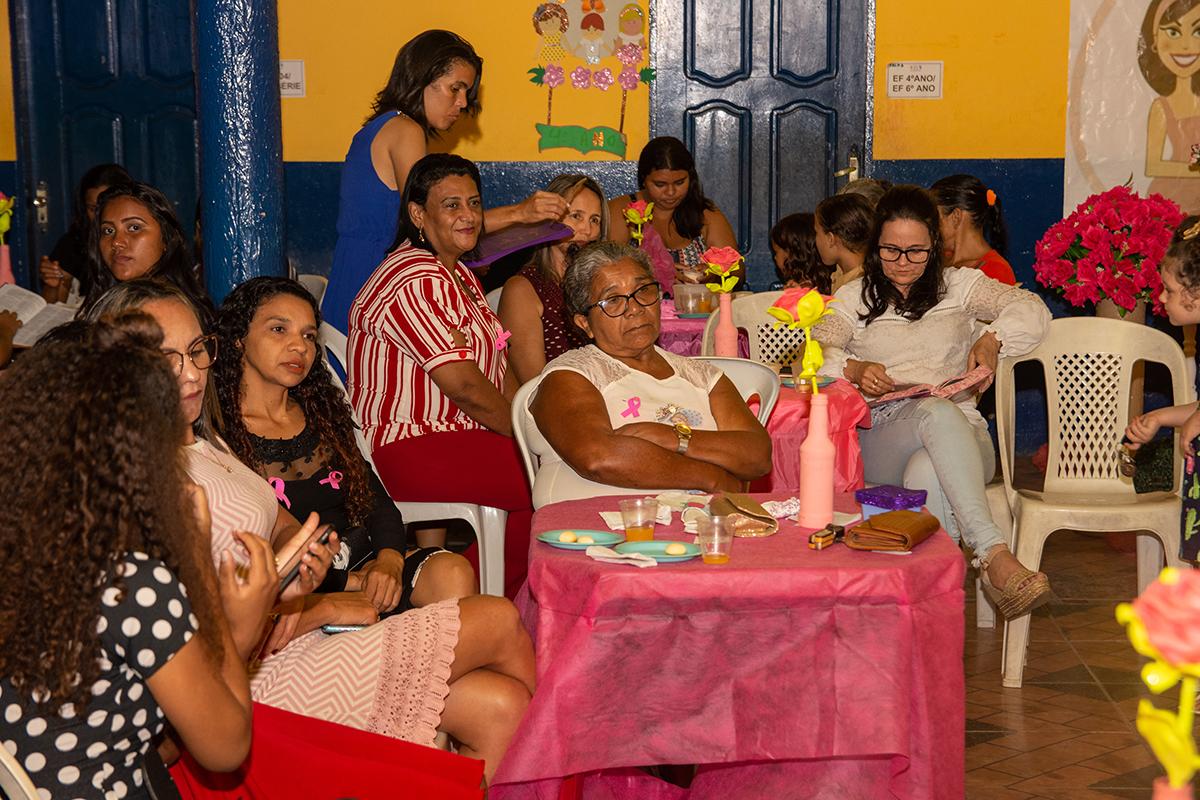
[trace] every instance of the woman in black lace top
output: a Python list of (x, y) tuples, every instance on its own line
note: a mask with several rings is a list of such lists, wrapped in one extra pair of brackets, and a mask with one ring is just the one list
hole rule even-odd
[(221, 408), (221, 434), (237, 457), (269, 479), (280, 503), (294, 515), (316, 511), (323, 522), (332, 523), (344, 543), (319, 591), (329, 593), (363, 591), (355, 600), (369, 602), (382, 614), (476, 593), (473, 570), (464, 558), (438, 547), (408, 550), (403, 520), (383, 486), (358, 449), (351, 412), (341, 389), (333, 383), (316, 347), (320, 315), (313, 297), (296, 281), (263, 277), (244, 282), (227, 297), (219, 313), (218, 332), (221, 352), (230, 355), (215, 362), (213, 373)]

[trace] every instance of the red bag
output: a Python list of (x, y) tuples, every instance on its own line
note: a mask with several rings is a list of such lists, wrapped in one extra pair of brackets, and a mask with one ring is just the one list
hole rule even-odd
[(438, 798), (442, 800), (482, 800), (483, 762), (435, 749), (254, 703), (251, 752), (240, 769), (232, 773), (214, 773), (202, 768), (186, 753), (169, 769), (183, 800), (265, 800), (305, 798), (354, 798), (358, 800), (391, 800), (395, 798)]

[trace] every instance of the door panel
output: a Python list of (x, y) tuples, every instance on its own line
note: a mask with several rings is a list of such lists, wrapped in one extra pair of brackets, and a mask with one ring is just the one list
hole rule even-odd
[(775, 279), (768, 238), (771, 225), (785, 214), (811, 210), (836, 189), (833, 173), (865, 150), (867, 70), (867, 0), (687, 0), (682, 4), (656, 3), (653, 45), (657, 74), (650, 118), (654, 135), (671, 135), (682, 139), (694, 155), (705, 191), (728, 217), (747, 261), (750, 286), (761, 291)]
[(159, 187), (174, 204), (186, 231), (191, 234), (197, 197), (196, 127), (190, 0), (12, 0), (14, 9), (19, 116), (19, 152), (25, 196), (32, 197), (38, 182), (45, 182), (48, 192), (49, 221), (45, 231), (29, 216), (30, 262), (47, 253), (70, 223), (74, 190), (83, 173), (96, 163), (120, 162), (136, 178)]

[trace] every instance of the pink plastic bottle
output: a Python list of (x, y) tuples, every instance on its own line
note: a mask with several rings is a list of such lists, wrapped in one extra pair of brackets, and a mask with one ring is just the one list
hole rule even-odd
[(719, 317), (714, 333), (714, 351), (717, 356), (734, 358), (738, 357), (738, 332), (732, 320), (731, 302), (732, 298), (729, 292), (719, 293)]
[(801, 467), (799, 499), (801, 507), (797, 518), (802, 527), (818, 529), (832, 522), (835, 450), (829, 435), (828, 395), (816, 393), (812, 396), (807, 436), (800, 448), (800, 463)]
[(12, 270), (9, 244), (0, 245), (0, 285), (8, 283), (16, 284)]

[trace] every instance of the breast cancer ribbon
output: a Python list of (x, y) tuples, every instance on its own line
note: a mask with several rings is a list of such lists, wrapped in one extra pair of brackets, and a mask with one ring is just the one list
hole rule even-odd
[(632, 417), (636, 418), (640, 416), (639, 410), (641, 403), (640, 397), (631, 397), (627, 402), (627, 408), (619, 414), (623, 417)]
[(502, 350), (507, 347), (508, 341), (512, 334), (510, 330), (501, 330), (496, 339), (495, 348), (498, 350)]
[(278, 502), (282, 502), (285, 506), (285, 508), (290, 509), (291, 505), (290, 501), (285, 492), (285, 482), (280, 478), (276, 477), (272, 477), (268, 480), (274, 491)]
[(340, 471), (330, 471), (327, 477), (318, 482), (321, 484), (328, 484), (334, 491), (339, 490), (340, 486), (340, 482), (344, 476)]

